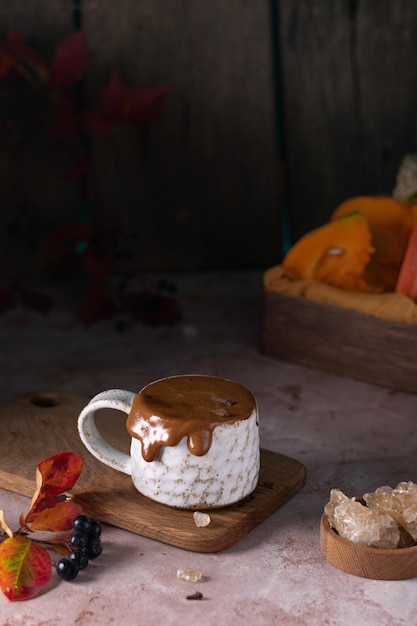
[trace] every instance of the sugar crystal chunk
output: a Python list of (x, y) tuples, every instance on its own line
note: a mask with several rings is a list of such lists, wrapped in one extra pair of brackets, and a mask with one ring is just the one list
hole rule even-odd
[(366, 506), (352, 498), (348, 498), (344, 493), (337, 489), (333, 489), (330, 494), (330, 500), (326, 505), (324, 511), (328, 517), (330, 526), (336, 529), (340, 536), (357, 544), (381, 548), (392, 549), (398, 546), (401, 535), (399, 526), (395, 519), (385, 512)]
[(202, 577), (202, 573), (198, 570), (190, 568), (181, 568), (177, 570), (177, 578), (187, 581), (192, 582), (196, 582), (200, 581)]
[(405, 529), (415, 542), (417, 542), (417, 485), (410, 481), (406, 482), (400, 482), (394, 490), (388, 486), (379, 487), (374, 493), (368, 493), (363, 496), (368, 506), (390, 515)]
[(206, 513), (198, 512), (200, 511), (195, 511), (193, 514), (193, 518), (196, 526), (199, 527), (205, 527), (210, 524), (211, 520), (210, 516)]

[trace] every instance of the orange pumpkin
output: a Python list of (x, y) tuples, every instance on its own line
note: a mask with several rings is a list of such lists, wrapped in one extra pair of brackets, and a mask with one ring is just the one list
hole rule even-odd
[(394, 290), (411, 231), (417, 216), (417, 207), (397, 200), (389, 196), (357, 196), (349, 199), (341, 203), (332, 214), (331, 219), (336, 219), (358, 210), (366, 219), (369, 225), (374, 250), (368, 272), (371, 281), (376, 284), (380, 284), (384, 291), (390, 291)]
[(297, 279), (314, 279), (330, 285), (353, 291), (369, 292), (378, 291), (368, 280), (367, 269), (373, 250), (370, 230), (366, 219), (361, 212), (353, 212), (339, 219), (335, 219), (308, 233), (295, 243), (286, 255), (282, 263), (283, 267)]
[(416, 302), (417, 302), (417, 221), (413, 226), (399, 274), (397, 283), (395, 289), (395, 291), (403, 293)]

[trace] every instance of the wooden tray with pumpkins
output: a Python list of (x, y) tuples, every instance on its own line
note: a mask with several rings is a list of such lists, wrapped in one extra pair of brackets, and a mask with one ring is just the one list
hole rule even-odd
[(412, 201), (402, 200), (389, 196), (360, 196), (345, 201), (336, 209), (328, 222), (305, 235), (292, 246), (280, 264), (267, 270), (264, 275), (264, 304), (262, 338), (262, 351), (270, 356), (346, 376), (411, 392), (417, 392), (417, 205)]

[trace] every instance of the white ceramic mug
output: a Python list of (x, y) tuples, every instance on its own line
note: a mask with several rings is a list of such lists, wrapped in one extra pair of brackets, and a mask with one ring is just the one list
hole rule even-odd
[[(232, 504), (244, 498), (254, 490), (259, 479), (260, 457), (258, 413), (257, 403), (253, 394), (239, 383), (218, 377), (192, 374), (161, 379), (146, 386), (138, 393), (116, 389), (104, 391), (95, 396), (81, 412), (78, 419), (78, 430), (84, 445), (97, 459), (115, 469), (130, 475), (137, 490), (151, 499), (173, 507), (199, 509), (216, 508)], [(96, 411), (105, 408), (118, 409), (128, 415), (126, 426), (131, 438), (130, 456), (121, 452), (104, 439), (95, 425), (94, 416)]]

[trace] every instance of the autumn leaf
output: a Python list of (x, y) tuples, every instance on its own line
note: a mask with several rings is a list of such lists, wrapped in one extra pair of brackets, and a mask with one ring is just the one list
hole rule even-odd
[(81, 79), (84, 73), (88, 60), (88, 51), (86, 47), (83, 33), (79, 31), (70, 34), (60, 43), (55, 52), (51, 65), (49, 80), (51, 85), (55, 87), (60, 87), (72, 84)]
[(104, 135), (110, 133), (120, 126), (125, 125), (140, 127), (149, 125), (156, 121), (161, 113), (166, 94), (169, 92), (169, 87), (163, 87), (139, 89), (133, 92), (126, 85), (118, 72), (114, 71), (101, 93), (100, 108), (96, 110), (84, 112), (83, 117), (85, 127), (90, 133)]
[(125, 116), (129, 114), (130, 107), (131, 93), (129, 89), (122, 79), (120, 75), (116, 70), (112, 74), (110, 79), (104, 88), (101, 94), (101, 109), (104, 117), (108, 120), (110, 124), (118, 124)]
[(36, 515), (30, 527), (31, 531), (49, 531), (53, 532), (60, 531), (64, 531), (72, 529), (73, 520), (82, 513), (82, 508), (71, 500), (58, 501), (52, 508), (46, 508)]
[(82, 456), (71, 452), (63, 452), (48, 458), (40, 462), (36, 471), (36, 489), (34, 493), (29, 511), (25, 518), (26, 525), (33, 522), (37, 515), (45, 509), (54, 507), (58, 502), (62, 501), (62, 494), (70, 489), (74, 486), (80, 475), (82, 470)]
[(39, 81), (43, 84), (47, 78), (47, 66), (44, 60), (36, 51), (26, 44), (18, 32), (12, 31), (0, 45), (0, 58), (1, 76), (5, 75), (12, 69), (23, 77), (29, 81)]
[(120, 125), (123, 124), (130, 108), (131, 93), (117, 71), (114, 71), (109, 80), (102, 90), (100, 100), (100, 108), (97, 110), (85, 111), (83, 115), (84, 125), (89, 132), (96, 135), (102, 135), (109, 134)]
[(132, 94), (132, 106), (128, 123), (135, 126), (146, 126), (152, 124), (160, 117), (166, 94), (168, 93), (169, 89), (168, 87), (160, 87), (156, 88), (146, 88), (138, 90)]
[(52, 569), (50, 556), (44, 549), (36, 545), (27, 536), (15, 536), (5, 540), (0, 546), (0, 587), (2, 592), (10, 601), (25, 600), (32, 598), (38, 594), (42, 586), (46, 585), (50, 578)]
[(49, 495), (57, 495), (72, 488), (80, 476), (82, 468), (82, 457), (76, 453), (70, 452), (63, 452), (52, 456), (40, 462), (37, 468), (37, 484), (41, 487), (48, 491)]

